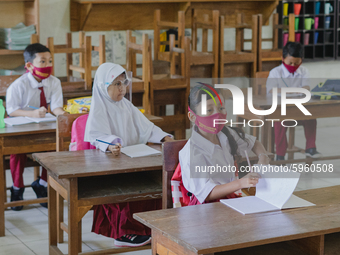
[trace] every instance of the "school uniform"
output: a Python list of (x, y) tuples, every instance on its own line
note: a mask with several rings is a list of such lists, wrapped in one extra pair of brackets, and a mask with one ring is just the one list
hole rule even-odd
[[(212, 143), (197, 132), (197, 126), (194, 126), (192, 130), (192, 135), (186, 144), (179, 153), (179, 161), (181, 166), (183, 185), (193, 195), (189, 204), (190, 205), (201, 203), (202, 204), (215, 186), (228, 183), (235, 180), (235, 173), (231, 171), (215, 173), (214, 174), (198, 172), (196, 170), (197, 165), (201, 167), (208, 166), (234, 166), (234, 159), (230, 152), (231, 150), (227, 137), (222, 131), (217, 134), (221, 146)], [(235, 130), (229, 129), (231, 134), (234, 138), (238, 146), (238, 154), (244, 156), (245, 156), (244, 150), (250, 152), (255, 144), (256, 138), (253, 136), (245, 134), (245, 140), (239, 137)]]
[[(93, 95), (91, 103), (91, 108), (86, 126), (84, 140), (95, 146), (103, 152), (107, 151), (108, 145), (95, 140), (98, 139), (111, 143), (120, 143), (123, 147), (131, 145), (142, 144), (146, 144), (147, 142), (158, 143), (166, 136), (172, 136), (164, 132), (147, 119), (130, 101), (125, 98), (119, 101), (112, 100), (108, 94), (107, 88), (118, 75), (125, 72), (125, 69), (118, 65), (111, 63), (104, 63), (97, 70), (94, 82)], [(161, 200), (151, 200), (147, 201), (141, 201), (125, 203), (100, 205), (94, 208), (94, 214), (92, 231), (96, 233), (117, 239), (124, 235), (132, 234), (141, 235), (151, 235), (150, 229), (146, 227), (132, 218), (133, 213), (158, 209), (161, 209)]]
[[(294, 73), (290, 73), (282, 63), (281, 65), (271, 70), (267, 81), (266, 88), (268, 93), (274, 88), (295, 87), (300, 88), (310, 85), (309, 78), (309, 73), (306, 67), (300, 66)], [(275, 122), (274, 125), (275, 138), (276, 150), (276, 154), (280, 156), (284, 156), (287, 150), (288, 144), (286, 135), (287, 127), (283, 127), (280, 122)], [(313, 148), (316, 148), (316, 127), (317, 123), (315, 118), (312, 120), (308, 120), (298, 121), (298, 124), (303, 125), (305, 133), (306, 141), (306, 150)], [(290, 125), (287, 121), (285, 125)]]
[[(6, 109), (9, 116), (15, 111), (20, 109), (23, 110), (33, 110), (27, 106), (31, 106), (39, 108), (42, 106), (47, 107), (49, 103), (52, 111), (59, 107), (63, 107), (63, 102), (62, 89), (60, 80), (53, 76), (52, 75), (40, 82), (35, 79), (32, 74), (28, 72), (23, 75), (13, 82), (8, 88), (6, 94)], [(25, 163), (27, 159), (26, 154), (14, 154), (10, 156), (10, 165), (13, 181), (13, 185), (18, 188), (24, 188), (23, 179), (23, 174)], [(43, 167), (41, 179), (47, 182), (47, 172)]]

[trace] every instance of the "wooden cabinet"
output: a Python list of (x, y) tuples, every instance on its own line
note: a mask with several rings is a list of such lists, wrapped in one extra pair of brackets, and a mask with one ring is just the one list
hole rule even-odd
[[(34, 24), (36, 27), (36, 32), (39, 36), (39, 0), (0, 0), (0, 27), (5, 28), (9, 28), (14, 26), (21, 22), (23, 22), (26, 26)], [(0, 69), (13, 69), (23, 64), (24, 64), (23, 51), (3, 49), (0, 48)]]

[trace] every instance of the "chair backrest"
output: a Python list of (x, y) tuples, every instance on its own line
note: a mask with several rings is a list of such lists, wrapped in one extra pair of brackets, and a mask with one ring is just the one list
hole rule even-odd
[(176, 22), (165, 21), (161, 21), (161, 12), (158, 8), (154, 13), (154, 59), (157, 60), (168, 60), (168, 55), (170, 55), (166, 52), (160, 52), (160, 46), (163, 45), (169, 45), (169, 42), (167, 41), (160, 42), (160, 30), (174, 28), (178, 30), (178, 40), (176, 43), (180, 49), (181, 48), (184, 47), (185, 27), (185, 12), (183, 11), (179, 11), (178, 14), (178, 21)]
[(147, 112), (149, 108), (149, 66), (149, 61), (153, 61), (149, 59), (151, 51), (151, 45), (148, 38), (147, 34), (142, 34), (142, 44), (136, 44), (136, 38), (132, 36), (132, 31), (128, 30), (126, 34), (126, 71), (132, 71), (133, 77), (137, 77), (137, 68), (139, 67), (136, 60), (137, 58), (137, 54), (142, 54), (142, 80), (133, 79), (132, 84), (132, 93), (137, 92), (143, 92), (142, 101), (142, 106)]
[[(50, 50), (52, 57), (54, 62), (54, 54), (62, 53), (66, 54), (67, 78), (68, 81), (72, 80), (73, 72), (78, 72), (81, 74), (81, 78), (85, 80), (85, 86), (82, 88), (72, 88), (75, 90), (83, 89), (88, 90), (92, 90), (92, 70), (97, 70), (98, 66), (92, 66), (92, 51), (99, 51), (99, 64), (105, 63), (105, 38), (102, 34), (99, 39), (99, 46), (92, 46), (90, 36), (85, 36), (84, 32), (81, 31), (79, 34), (79, 48), (72, 48), (72, 34), (67, 32), (66, 37), (66, 44), (60, 45), (55, 45), (53, 36), (47, 39), (47, 46)], [(73, 65), (72, 56), (73, 53), (79, 53), (79, 66)]]
[(85, 114), (83, 113), (81, 114), (75, 114), (59, 115), (57, 118), (56, 140), (57, 145), (56, 147), (56, 151), (68, 151), (69, 149), (69, 145), (71, 141), (71, 137), (72, 125), (75, 120), (79, 117)]
[[(169, 44), (170, 48), (169, 52), (170, 70), (170, 76), (168, 75), (162, 79), (154, 79), (153, 70), (153, 61), (149, 61), (150, 93), (150, 104), (151, 114), (155, 114), (154, 109), (155, 100), (154, 95), (154, 91), (179, 90), (185, 90), (185, 95), (183, 101), (179, 94), (177, 94), (177, 98), (167, 98), (166, 100), (171, 100), (172, 102), (168, 104), (177, 104), (174, 102), (180, 100), (182, 105), (183, 109), (187, 109), (187, 100), (190, 90), (190, 39), (187, 37), (184, 38), (184, 47), (182, 48), (175, 47), (175, 35), (171, 34), (170, 37)], [(180, 68), (177, 68), (178, 66), (176, 58), (180, 53)], [(149, 52), (149, 59), (152, 60), (151, 52)], [(176, 73), (179, 69), (179, 74)]]
[[(213, 10), (212, 12), (211, 19), (209, 19), (209, 14), (206, 13), (202, 15), (198, 15), (200, 11), (196, 9), (192, 9), (191, 24), (192, 31), (191, 46), (192, 52), (197, 52), (197, 35), (198, 29), (202, 28), (202, 52), (208, 52), (208, 30), (211, 29), (213, 37), (212, 38), (212, 52), (213, 60), (214, 64), (212, 76), (216, 78), (218, 77), (218, 68), (219, 46), (219, 10)], [(192, 57), (191, 65), (201, 65), (199, 64), (205, 61), (201, 58), (210, 59), (212, 55), (205, 55), (200, 57), (200, 58), (196, 60)]]
[[(225, 23), (225, 17), (223, 16), (220, 17), (220, 51), (224, 52), (224, 28), (235, 28), (236, 35), (235, 38), (235, 49), (236, 53), (244, 51), (244, 42), (251, 42), (251, 52), (256, 53), (257, 49), (258, 31), (257, 32), (258, 26), (258, 19), (257, 15), (252, 15), (252, 22), (249, 24), (244, 22), (244, 14), (242, 13), (237, 13), (236, 16), (236, 21), (234, 26), (231, 26)], [(248, 40), (244, 40), (244, 33), (245, 29), (250, 29), (252, 32), (252, 38)]]
[(260, 72), (256, 72), (255, 77), (255, 81), (253, 85), (253, 94), (256, 95), (265, 95), (266, 93), (266, 85), (267, 79), (269, 75), (270, 72), (268, 71), (264, 71)]
[(196, 9), (192, 9), (191, 25), (192, 31), (192, 39), (191, 41), (192, 51), (197, 51), (197, 30), (201, 28), (202, 30), (202, 52), (208, 52), (208, 30), (211, 29), (213, 33), (213, 40), (212, 50), (214, 53), (217, 52), (217, 56), (218, 58), (218, 54), (219, 26), (219, 11), (217, 10), (213, 10), (211, 19), (209, 19), (209, 14), (203, 14), (200, 19), (198, 15), (198, 12), (200, 12)]
[(179, 162), (179, 151), (183, 148), (187, 141), (188, 140), (176, 140), (178, 141), (174, 141), (163, 143), (162, 147), (163, 161), (163, 188), (162, 203), (162, 207), (163, 209), (172, 208), (173, 206), (171, 190), (171, 179), (176, 168)]

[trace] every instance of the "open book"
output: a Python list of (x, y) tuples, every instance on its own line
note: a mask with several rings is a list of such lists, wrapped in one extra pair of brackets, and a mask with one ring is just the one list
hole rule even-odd
[[(256, 195), (234, 199), (227, 199), (219, 200), (223, 203), (237, 211), (243, 214), (250, 214), (255, 213), (272, 211), (284, 209), (303, 207), (309, 206), (313, 206), (316, 204), (311, 203), (292, 194), (299, 180), (300, 173), (293, 172), (289, 172), (271, 173), (267, 172), (262, 174), (258, 184), (256, 186)], [(260, 168), (263, 166), (254, 165)]]
[(47, 113), (44, 118), (40, 118), (24, 117), (15, 117), (5, 118), (4, 120), (7, 125), (11, 126), (18, 125), (22, 125), (32, 123), (51, 122), (56, 121), (57, 118), (53, 115), (49, 113)]
[(137, 144), (139, 145), (135, 145), (124, 147), (121, 150), (121, 152), (132, 158), (137, 157), (141, 157), (145, 156), (161, 154), (161, 152), (148, 146), (144, 144)]

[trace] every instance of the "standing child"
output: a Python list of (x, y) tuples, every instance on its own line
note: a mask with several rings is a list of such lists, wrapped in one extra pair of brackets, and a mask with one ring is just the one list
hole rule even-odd
[[(104, 63), (98, 69), (95, 76), (92, 101), (90, 113), (87, 121), (84, 140), (94, 145), (103, 152), (111, 151), (115, 156), (119, 156), (121, 147), (139, 144), (146, 144), (147, 142), (158, 143), (165, 141), (172, 140), (171, 135), (164, 132), (147, 119), (131, 102), (123, 97), (126, 93), (126, 88), (130, 82), (127, 78), (125, 69), (119, 65), (111, 63)], [(137, 212), (160, 209), (161, 205), (159, 200), (151, 200), (147, 201), (142, 201), (96, 206), (94, 210), (94, 218), (92, 231), (115, 239), (114, 244), (120, 247), (134, 247), (147, 244), (151, 242), (150, 229), (146, 227), (132, 218), (132, 214)], [(109, 145), (96, 141), (98, 139), (116, 145)]]
[[(51, 75), (52, 69), (52, 57), (48, 48), (38, 43), (27, 46), (24, 52), (25, 66), (27, 73), (23, 75), (16, 80), (8, 87), (6, 95), (6, 107), (8, 115), (12, 117), (21, 116), (25, 116), (37, 118), (44, 118), (47, 111), (47, 105), (50, 104), (51, 111), (56, 115), (64, 114), (63, 108), (63, 100), (61, 84), (59, 79)], [(13, 180), (13, 185), (11, 188), (11, 201), (16, 201), (23, 200), (24, 185), (23, 182), (23, 174), (25, 163), (27, 159), (26, 154), (16, 154), (10, 156), (10, 167)], [(31, 184), (38, 198), (47, 197), (47, 172), (43, 167), (41, 176)], [(22, 210), (23, 206), (10, 207), (16, 211)], [(40, 205), (47, 207), (47, 202)], [(37, 108), (34, 110), (29, 106)]]
[[(246, 156), (244, 152), (252, 150), (259, 156), (259, 164), (269, 164), (269, 158), (262, 144), (252, 136), (244, 134), (243, 130), (227, 127), (223, 124), (214, 124), (214, 119), (226, 119), (227, 112), (224, 106), (224, 100), (219, 90), (213, 90), (210, 86), (198, 85), (191, 90), (188, 101), (190, 107), (188, 114), (189, 120), (194, 124), (191, 137), (183, 148), (179, 153), (179, 158), (182, 174), (182, 179), (184, 187), (192, 194), (189, 205), (193, 205), (216, 201), (234, 193), (240, 189), (255, 186), (258, 182), (259, 175), (256, 173), (250, 173), (243, 178), (237, 179), (233, 171), (219, 172), (207, 172), (206, 169), (213, 167), (216, 169), (226, 167), (230, 170), (234, 165), (236, 155)], [(202, 95), (206, 95), (206, 116), (202, 112)], [(211, 95), (216, 95), (215, 98), (210, 98)], [(202, 170), (197, 172), (197, 167)]]
[[(272, 93), (272, 88), (278, 88), (278, 93), (281, 93), (281, 87), (295, 87), (310, 90), (309, 81), (309, 75), (308, 71), (305, 67), (301, 66), (303, 54), (302, 44), (295, 42), (288, 42), (283, 49), (283, 56), (281, 65), (271, 70), (266, 85), (267, 93)], [(316, 119), (308, 120), (298, 121), (298, 124), (303, 125), (306, 139), (306, 146), (305, 155), (314, 158), (318, 158), (322, 156), (316, 149), (316, 128), (317, 124)], [(287, 127), (283, 127), (280, 122), (275, 122), (274, 125), (276, 152), (276, 160), (284, 160), (288, 145), (286, 135)]]

